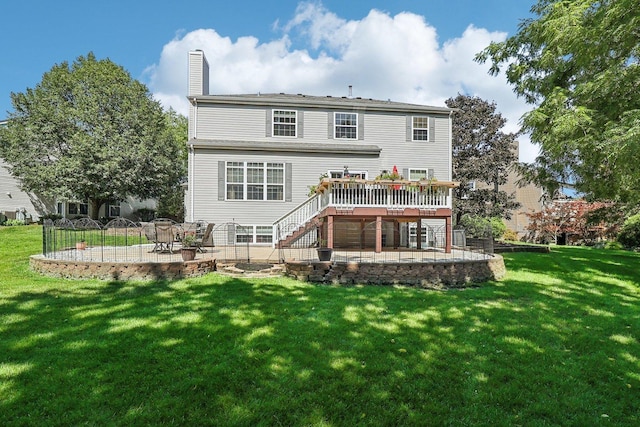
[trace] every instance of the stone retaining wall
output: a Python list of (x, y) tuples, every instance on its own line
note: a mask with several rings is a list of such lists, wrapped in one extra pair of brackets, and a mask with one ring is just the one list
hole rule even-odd
[(195, 260), (184, 262), (180, 261), (160, 263), (146, 262), (135, 262), (107, 263), (49, 259), (39, 255), (30, 257), (30, 266), (34, 271), (47, 276), (70, 278), (94, 278), (108, 280), (120, 280), (139, 279), (144, 280), (173, 279), (200, 276), (216, 270), (216, 259)]
[(435, 289), (457, 288), (464, 287), (475, 282), (483, 282), (489, 280), (500, 280), (506, 273), (503, 258), (498, 254), (486, 260), (443, 261), (424, 263), (363, 263), (286, 261), (285, 274), (299, 280), (317, 283), (336, 284), (404, 285)]

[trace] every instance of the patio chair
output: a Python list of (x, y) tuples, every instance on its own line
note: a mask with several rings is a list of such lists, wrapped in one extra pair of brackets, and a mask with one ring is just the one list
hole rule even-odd
[[(204, 233), (200, 238), (197, 237), (195, 241), (195, 245), (197, 248), (198, 252), (204, 253), (205, 252), (203, 248), (206, 244), (208, 244), (211, 237), (212, 231), (215, 224), (213, 223), (208, 223)], [(215, 246), (212, 241), (210, 246)]]
[(156, 247), (153, 251), (157, 250), (161, 252), (166, 250), (173, 255), (173, 244), (175, 237), (175, 230), (173, 226), (170, 222), (155, 222), (156, 241), (155, 239)]
[(156, 241), (156, 234), (155, 225), (152, 223), (146, 222), (142, 222), (140, 223), (141, 227), (141, 230), (144, 235), (149, 242), (153, 242), (155, 244), (154, 248), (152, 252), (156, 251), (158, 249), (158, 245)]

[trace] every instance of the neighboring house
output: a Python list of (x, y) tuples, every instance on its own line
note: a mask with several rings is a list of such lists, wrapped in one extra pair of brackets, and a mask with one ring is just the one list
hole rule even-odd
[[(41, 217), (53, 213), (58, 214), (66, 218), (86, 217), (91, 213), (87, 204), (80, 202), (56, 202), (34, 194), (23, 191), (20, 187), (17, 180), (9, 173), (8, 165), (0, 158), (0, 213), (8, 218), (37, 221)], [(140, 208), (156, 209), (156, 204), (154, 200), (141, 201), (130, 198), (124, 202), (114, 203), (103, 206), (100, 210), (98, 217), (115, 217), (122, 216), (136, 220), (134, 213)], [(0, 126), (6, 126), (7, 120), (0, 121)]]
[[(499, 190), (504, 191), (508, 194), (515, 194), (515, 201), (520, 203), (520, 207), (512, 212), (511, 219), (502, 219), (508, 229), (516, 233), (519, 238), (524, 238), (528, 233), (527, 228), (530, 222), (528, 214), (530, 214), (541, 211), (544, 207), (544, 190), (540, 187), (533, 184), (527, 184), (519, 187), (518, 182), (522, 177), (515, 171), (511, 170), (508, 175), (506, 183), (499, 186)], [(472, 182), (469, 186), (470, 191), (480, 188), (493, 188), (493, 186), (488, 184)], [(519, 144), (516, 140), (514, 148), (517, 159), (519, 152)]]
[[(22, 191), (16, 179), (9, 174), (8, 165), (0, 158), (0, 214), (10, 219), (32, 220), (36, 220), (49, 210), (53, 208), (53, 204), (33, 194)], [(7, 120), (0, 120), (0, 126), (7, 126)]]
[[(451, 109), (361, 98), (278, 94), (209, 95), (209, 65), (202, 50), (189, 52), (189, 169), (185, 201), (186, 220), (213, 222), (217, 224), (234, 223), (242, 226), (228, 236), (236, 242), (277, 245), (295, 237), (295, 229), (317, 218), (324, 218), (324, 231), (329, 247), (339, 247), (341, 236), (333, 227), (338, 224), (357, 229), (371, 228), (377, 250), (383, 246), (428, 245), (427, 230), (441, 228), (447, 241), (442, 244), (449, 251), (451, 244), (451, 180), (452, 170), (451, 147)], [(383, 171), (391, 172), (395, 168), (406, 179), (393, 184), (372, 182)], [(319, 193), (309, 198), (309, 187), (318, 184), (321, 175), (329, 177), (319, 185)], [(337, 190), (344, 190), (340, 199)]]

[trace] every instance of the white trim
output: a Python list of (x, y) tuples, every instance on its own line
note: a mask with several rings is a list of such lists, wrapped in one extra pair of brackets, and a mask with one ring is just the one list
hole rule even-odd
[[(235, 202), (252, 201), (279, 202), (283, 202), (287, 199), (285, 195), (286, 189), (286, 164), (283, 162), (253, 161), (225, 161), (225, 201)], [(248, 172), (250, 163), (260, 164), (263, 174), (263, 183), (248, 183)], [(281, 165), (282, 175), (282, 181), (280, 184), (276, 183), (269, 183), (268, 180), (269, 164), (277, 165)], [(232, 167), (239, 169), (242, 168), (242, 183), (238, 182), (228, 182), (228, 169), (230, 163), (238, 164)], [(263, 188), (263, 199), (252, 199), (248, 198), (248, 189), (249, 185), (261, 185)], [(238, 185), (242, 184), (242, 198), (228, 198), (228, 185)], [(282, 190), (282, 199), (268, 199), (268, 187), (276, 185), (281, 186)], [(278, 168), (271, 167), (274, 170)]]
[[(417, 115), (411, 115), (411, 140), (415, 142), (429, 142), (429, 134), (430, 130), (429, 127), (429, 116)], [(415, 130), (426, 131), (426, 139), (415, 139)], [(415, 127), (415, 119), (418, 118), (426, 120), (426, 127)]]
[[(343, 112), (337, 111), (339, 112), (334, 112), (333, 133), (333, 139), (340, 140), (346, 139), (347, 140), (358, 140), (358, 113), (354, 112)], [(346, 115), (355, 116), (355, 123), (352, 125), (342, 125), (338, 124), (337, 117), (338, 114), (342, 114)], [(355, 128), (355, 137), (351, 138), (339, 137), (337, 135), (337, 131), (338, 127), (345, 128)]]
[[(284, 109), (280, 108), (278, 109), (273, 108), (271, 114), (271, 133), (272, 137), (297, 138), (298, 134), (298, 110)], [(276, 122), (276, 112), (293, 113), (294, 122), (292, 123)], [(279, 125), (289, 126), (293, 126), (294, 131), (294, 135), (276, 135), (275, 128), (277, 123)]]

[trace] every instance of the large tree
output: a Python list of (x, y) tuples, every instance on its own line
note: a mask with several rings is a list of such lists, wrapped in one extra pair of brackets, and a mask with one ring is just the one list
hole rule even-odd
[(93, 217), (97, 217), (99, 208), (108, 201), (122, 200), (130, 196), (142, 199), (159, 197), (175, 184), (184, 173), (182, 165), (183, 159), (177, 137), (158, 102), (153, 99), (148, 89), (141, 83), (131, 78), (128, 72), (108, 59), (98, 60), (90, 53), (76, 59), (71, 65), (66, 62), (56, 65), (44, 75), (40, 83), (24, 92), (11, 94), (14, 111), (9, 113), (8, 124), (0, 133), (0, 155), (9, 165), (10, 172), (20, 183), (24, 190), (62, 200), (86, 201), (91, 205)]
[(159, 197), (157, 213), (159, 217), (172, 218), (180, 222), (184, 220), (184, 190), (182, 185), (187, 182), (187, 173), (188, 149), (185, 142), (188, 138), (188, 119), (174, 110), (170, 109), (164, 114), (170, 131), (174, 134), (172, 138), (178, 144), (180, 156), (175, 160), (175, 166), (180, 175), (179, 181), (174, 182), (172, 186), (164, 193)]
[(592, 197), (617, 200), (630, 204), (637, 204), (640, 199), (640, 171), (637, 166), (640, 162), (640, 86), (640, 0), (540, 0), (531, 10), (536, 17), (522, 22), (517, 34), (500, 43), (493, 43), (476, 57), (480, 62), (491, 61), (491, 72), (497, 75), (502, 67), (506, 67), (506, 76), (516, 92), (535, 107), (523, 117), (523, 130), (530, 132), (532, 141), (540, 145), (540, 155), (535, 164), (528, 169), (529, 177), (551, 192), (566, 182), (574, 183), (579, 190)]
[[(459, 95), (446, 101), (447, 106), (454, 109), (452, 120), (452, 137), (453, 179), (462, 183), (456, 190), (456, 202), (453, 210), (458, 224), (465, 213), (473, 216), (510, 218), (512, 211), (520, 206), (515, 200), (515, 196), (499, 189), (506, 183), (511, 168), (517, 160), (515, 141), (516, 134), (502, 132), (506, 121), (496, 109), (495, 103), (490, 103), (478, 97)], [(477, 187), (470, 192), (471, 184)]]

